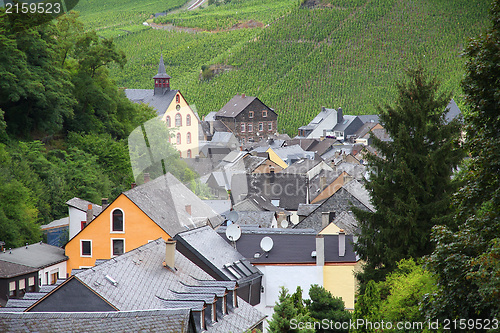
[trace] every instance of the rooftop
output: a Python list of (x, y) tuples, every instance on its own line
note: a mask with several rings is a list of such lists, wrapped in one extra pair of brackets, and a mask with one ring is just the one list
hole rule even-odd
[(38, 269), (40, 269), (68, 260), (68, 257), (64, 253), (64, 249), (41, 242), (9, 250), (0, 254), (0, 262), (7, 262), (26, 266)]

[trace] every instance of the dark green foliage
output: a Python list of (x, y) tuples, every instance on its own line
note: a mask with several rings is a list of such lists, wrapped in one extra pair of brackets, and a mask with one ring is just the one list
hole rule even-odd
[(372, 201), (377, 211), (374, 213), (355, 210), (356, 215), (360, 222), (361, 234), (355, 247), (357, 252), (366, 263), (364, 272), (359, 275), (361, 282), (365, 283), (371, 279), (378, 281), (395, 268), (397, 262), (404, 258), (419, 258), (432, 252), (430, 233), (437, 220), (446, 217), (450, 212), (450, 196), (455, 187), (451, 180), (453, 170), (462, 159), (463, 153), (459, 145), (461, 122), (456, 119), (447, 124), (445, 121), (446, 107), (450, 100), (450, 93), (438, 93), (439, 85), (436, 79), (428, 77), (420, 67), (419, 69), (408, 71), (408, 81), (397, 84), (398, 96), (394, 105), (378, 109), (381, 122), (394, 141), (383, 142), (373, 136), (373, 144), (378, 150), (378, 155), (369, 155), (367, 159), (373, 172), (366, 186), (371, 195)]
[(466, 144), (471, 158), (468, 164), (465, 176), (465, 184), (457, 194), (456, 202), (457, 212), (455, 218), (459, 224), (459, 228), (436, 227), (433, 235), (437, 245), (430, 259), (430, 266), (438, 275), (439, 290), (428, 309), (429, 316), (437, 318), (498, 318), (500, 314), (500, 269), (499, 265), (500, 205), (500, 76), (500, 50), (498, 46), (500, 42), (500, 1), (494, 0), (491, 13), (492, 24), (487, 32), (472, 40), (466, 50), (468, 59), (466, 67), (467, 74), (462, 85), (470, 111), (466, 118)]
[[(341, 298), (332, 297), (332, 294), (323, 287), (318, 285), (312, 285), (309, 291), (310, 300), (306, 300), (307, 308), (310, 315), (319, 322), (324, 323), (324, 322), (331, 323), (348, 323), (352, 316), (345, 308), (344, 303)], [(333, 330), (321, 328), (316, 330), (316, 332), (348, 332), (348, 329)]]
[(286, 288), (282, 287), (280, 293), (279, 299), (274, 308), (274, 312), (270, 321), (268, 321), (269, 325), (268, 330), (273, 333), (278, 333), (299, 332), (303, 333), (316, 331), (313, 329), (299, 329), (298, 327), (294, 328), (296, 324), (291, 326), (291, 321), (306, 323), (314, 323), (315, 321), (309, 314), (304, 306), (302, 298), (302, 291), (299, 286), (293, 295), (289, 295)]

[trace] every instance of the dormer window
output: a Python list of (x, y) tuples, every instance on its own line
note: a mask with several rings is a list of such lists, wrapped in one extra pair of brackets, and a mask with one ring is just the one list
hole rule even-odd
[(267, 110), (263, 110), (262, 113), (262, 117), (267, 117)]
[(249, 111), (249, 118), (253, 118), (254, 116), (254, 112), (253, 111)]
[(124, 232), (124, 215), (122, 210), (120, 209), (116, 209), (112, 211), (112, 220), (111, 231), (114, 232)]

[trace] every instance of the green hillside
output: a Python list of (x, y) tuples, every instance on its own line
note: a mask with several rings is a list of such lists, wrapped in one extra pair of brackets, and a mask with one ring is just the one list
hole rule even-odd
[[(445, 89), (452, 89), (459, 104), (461, 92), (459, 84), (464, 72), (461, 54), (470, 36), (476, 36), (486, 25), (489, 0), (325, 0), (307, 1), (305, 6), (294, 0), (267, 1), (263, 0), (233, 0), (226, 4), (219, 4), (190, 12), (182, 11), (157, 19), (157, 23), (172, 23), (178, 27), (200, 28), (198, 33), (137, 28), (129, 30), (115, 39), (117, 45), (125, 51), (129, 61), (124, 70), (112, 68), (112, 75), (120, 86), (131, 88), (150, 88), (162, 47), (168, 72), (172, 77), (172, 86), (182, 90), (189, 102), (196, 105), (201, 115), (220, 109), (235, 93), (257, 96), (280, 114), (279, 130), (295, 136), (298, 126), (308, 123), (322, 106), (343, 108), (346, 113), (355, 114), (374, 113), (376, 105), (390, 102), (393, 84), (408, 66), (421, 64), (439, 77)], [(208, 82), (199, 80), (201, 65), (223, 64), (232, 66), (234, 70), (225, 72)], [(251, 29), (228, 29), (239, 23), (243, 23), (253, 19), (263, 24)], [(81, 0), (82, 19), (87, 20), (89, 16), (85, 10), (86, 0)], [(112, 9), (113, 5), (109, 0), (106, 8)], [(172, 1), (171, 7), (178, 6), (178, 2)], [(122, 22), (118, 15), (114, 22)], [(128, 20), (127, 25), (135, 23)]]

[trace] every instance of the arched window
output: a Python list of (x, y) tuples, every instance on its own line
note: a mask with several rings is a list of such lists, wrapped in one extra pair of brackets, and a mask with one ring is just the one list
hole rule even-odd
[(175, 117), (175, 126), (178, 127), (182, 126), (182, 118), (180, 113), (177, 113)]
[(176, 96), (176, 103), (180, 103), (180, 96), (178, 93)]
[(112, 211), (112, 232), (123, 232), (124, 230), (124, 226), (123, 211), (119, 209), (116, 209)]
[(187, 151), (187, 158), (191, 158), (192, 156), (191, 155), (191, 151), (189, 148)]
[(187, 144), (190, 144), (191, 142), (191, 134), (189, 131), (187, 134), (187, 139), (186, 137)]
[(177, 141), (177, 145), (180, 145), (181, 143), (181, 134), (179, 133), (177, 133), (177, 139), (176, 137)]
[(166, 125), (167, 127), (171, 127), (171, 120), (170, 116), (167, 116), (166, 119)]
[(186, 117), (186, 126), (191, 126), (191, 116), (188, 114)]

